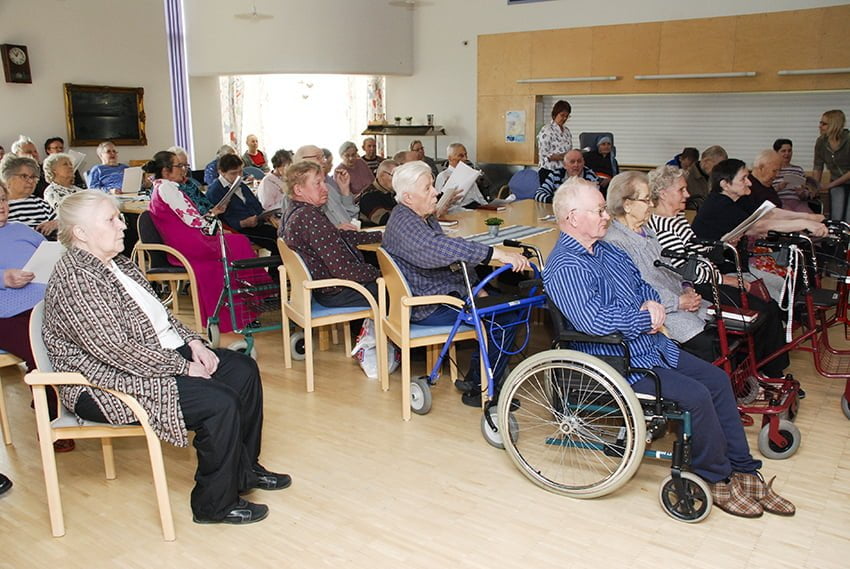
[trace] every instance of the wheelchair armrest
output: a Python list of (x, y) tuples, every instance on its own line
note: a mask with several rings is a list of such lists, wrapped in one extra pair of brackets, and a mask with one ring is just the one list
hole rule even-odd
[(602, 336), (586, 334), (575, 330), (568, 330), (560, 333), (558, 337), (558, 341), (573, 342), (580, 342), (595, 343), (613, 345), (622, 345), (624, 341), (622, 334), (618, 333), (614, 333)]

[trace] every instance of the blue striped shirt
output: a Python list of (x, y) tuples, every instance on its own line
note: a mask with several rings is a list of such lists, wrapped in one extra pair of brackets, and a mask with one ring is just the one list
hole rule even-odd
[[(648, 311), (639, 308), (647, 300), (660, 301), (659, 294), (642, 279), (637, 268), (627, 254), (611, 244), (601, 241), (595, 242), (592, 254), (570, 236), (562, 233), (546, 264), (543, 274), (545, 288), (550, 298), (578, 331), (594, 335), (606, 335), (618, 332), (625, 337), (631, 352), (631, 364), (636, 367), (650, 368), (655, 367), (669, 368), (678, 365), (679, 349), (675, 343), (661, 333), (651, 334), (651, 318)], [(616, 346), (584, 343), (573, 346), (579, 350), (592, 355), (621, 355), (621, 350)], [(628, 381), (633, 384), (641, 376), (633, 375)]]
[[(550, 172), (545, 180), (538, 188), (534, 196), (535, 201), (546, 203), (552, 203), (555, 191), (559, 188), (566, 179), (566, 170), (563, 168), (559, 168)], [(585, 166), (582, 173), (581, 178), (597, 184), (599, 183), (599, 178), (593, 170)]]

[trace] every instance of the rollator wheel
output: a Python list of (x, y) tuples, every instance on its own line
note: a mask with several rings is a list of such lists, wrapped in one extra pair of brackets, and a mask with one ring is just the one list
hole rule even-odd
[(220, 339), (221, 337), (219, 325), (216, 323), (207, 323), (207, 336), (209, 340), (210, 344), (213, 348), (218, 348), (220, 345)]
[[(499, 424), (497, 407), (492, 406), (482, 414), (480, 424), (481, 432), (487, 443), (496, 448), (501, 449), (505, 449), (501, 431), (502, 427)], [(512, 413), (509, 413), (508, 422), (508, 428), (511, 433), (511, 437), (515, 440), (517, 439), (519, 427), (517, 422)], [(491, 428), (487, 420), (486, 414), (489, 414), (491, 420), (498, 430)]]
[(411, 410), (415, 413), (421, 415), (427, 414), (430, 410), (432, 405), (432, 398), (431, 389), (427, 377), (419, 377), (411, 380), (410, 385), (410, 402)]
[(681, 472), (681, 476), (684, 487), (684, 494), (680, 494), (676, 487), (672, 475), (668, 475), (662, 482), (659, 491), (659, 500), (664, 511), (673, 519), (687, 523), (696, 523), (702, 521), (710, 514), (712, 506), (712, 497), (707, 483), (698, 476), (690, 472)]
[[(593, 498), (613, 492), (628, 481), (640, 465), (646, 442), (646, 423), (641, 405), (629, 384), (609, 365), (595, 357), (573, 350), (550, 350), (536, 354), (525, 360), (511, 373), (501, 391), (498, 408), (499, 428), (507, 453), (520, 471), (535, 484), (549, 491), (576, 498)], [(511, 402), (515, 399), (521, 404), (511, 412)]]
[(788, 458), (795, 454), (801, 443), (801, 433), (798, 427), (789, 420), (781, 419), (778, 425), (779, 433), (788, 441), (785, 446), (781, 446), (770, 440), (769, 435), (769, 424), (764, 425), (759, 434), (758, 441), (758, 447), (761, 454), (768, 459), (780, 460)]
[(850, 402), (848, 402), (846, 398), (842, 395), (841, 402), (841, 407), (842, 411), (847, 419), (850, 419)]
[(304, 360), (306, 357), (305, 341), (303, 332), (299, 331), (300, 332), (295, 332), (290, 335), (290, 346), (292, 359), (299, 361)]
[(256, 345), (252, 346), (250, 353), (247, 352), (248, 344), (247, 340), (239, 340), (232, 343), (227, 346), (227, 349), (249, 355), (252, 359), (257, 360), (257, 352)]

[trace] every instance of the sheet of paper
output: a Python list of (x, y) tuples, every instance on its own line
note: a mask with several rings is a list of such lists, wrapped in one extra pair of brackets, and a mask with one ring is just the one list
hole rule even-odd
[(215, 207), (217, 208), (219, 207), (226, 208), (228, 203), (230, 199), (233, 195), (236, 190), (241, 186), (242, 182), (242, 177), (238, 176), (231, 185), (228, 190)]
[(124, 170), (121, 191), (122, 194), (138, 194), (141, 186), (143, 172), (141, 167), (130, 167)]
[(34, 272), (35, 276), (32, 282), (42, 283), (46, 284), (51, 276), (55, 265), (64, 253), (66, 249), (63, 245), (57, 242), (49, 241), (43, 241), (23, 268), (24, 271)]
[(451, 199), (458, 194), (449, 190), (455, 189), (460, 192), (461, 197), (458, 203), (462, 204), (466, 202), (466, 196), (470, 190), (475, 184), (481, 172), (472, 168), (463, 162), (459, 162), (454, 168), (454, 170), (449, 178), (443, 188), (443, 194), (437, 205), (437, 210), (441, 211), (445, 204)]
[(735, 241), (744, 235), (758, 221), (771, 210), (777, 207), (772, 203), (766, 200), (755, 212), (735, 228), (720, 238), (724, 242), (731, 242)]
[(64, 152), (71, 157), (73, 165), (74, 171), (79, 170), (85, 161), (87, 157), (84, 153), (69, 148)]

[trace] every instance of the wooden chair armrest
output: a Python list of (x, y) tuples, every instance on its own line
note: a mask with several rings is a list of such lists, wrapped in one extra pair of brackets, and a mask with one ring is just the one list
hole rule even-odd
[(435, 304), (446, 304), (460, 308), (464, 308), (465, 302), (459, 298), (447, 295), (429, 295), (425, 296), (405, 297), (401, 299), (402, 304), (407, 307)]
[(160, 251), (173, 256), (179, 260), (184, 266), (189, 267), (188, 259), (181, 253), (175, 249), (169, 246), (161, 244), (148, 244), (140, 242), (137, 242), (133, 250), (144, 251)]
[(92, 385), (82, 374), (73, 372), (41, 372), (37, 370), (25, 375), (25, 382), (29, 385), (49, 385), (53, 386), (64, 385), (83, 385), (90, 386)]
[(362, 285), (356, 282), (348, 280), (335, 278), (325, 279), (303, 282), (302, 285), (305, 289), (310, 290), (336, 286), (348, 288), (355, 290), (365, 297), (373, 311), (377, 314), (377, 304), (372, 294)]

